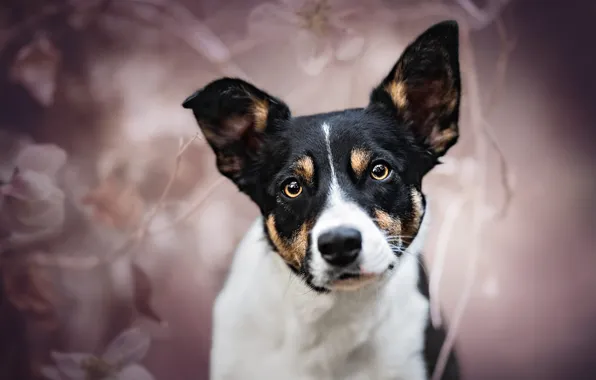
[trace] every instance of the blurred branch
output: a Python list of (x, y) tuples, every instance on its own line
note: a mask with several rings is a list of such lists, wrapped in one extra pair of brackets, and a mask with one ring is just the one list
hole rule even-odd
[(228, 181), (228, 180), (225, 176), (220, 176), (203, 192), (199, 198), (189, 210), (185, 213), (177, 218), (170, 224), (161, 229), (154, 231), (153, 234), (155, 234), (169, 230), (175, 227), (181, 223), (185, 221), (198, 211), (199, 211), (201, 207), (209, 196), (214, 192), (217, 187)]
[[(232, 53), (229, 49), (206, 24), (194, 16), (190, 10), (176, 1), (152, 0), (122, 0), (116, 2), (112, 0), (83, 1), (73, 4), (68, 1), (58, 4), (53, 4), (42, 8), (23, 21), (17, 23), (0, 35), (0, 50), (4, 49), (11, 41), (20, 36), (29, 29), (39, 28), (47, 20), (62, 13), (66, 16), (64, 20), (65, 24), (69, 20), (83, 20), (87, 24), (92, 20), (96, 20), (103, 14), (109, 13), (115, 16), (122, 16), (122, 11), (125, 7), (132, 8), (134, 18), (144, 21), (154, 27), (159, 23), (164, 23), (165, 30), (182, 41), (188, 46), (217, 67), (225, 76), (238, 76), (250, 80), (249, 76), (237, 65), (232, 60)], [(140, 7), (149, 7), (160, 17), (152, 17), (146, 13), (138, 11)], [(242, 43), (237, 46), (241, 51), (245, 51), (254, 45), (250, 43)]]
[[(473, 50), (470, 40), (470, 30), (482, 28), (492, 23), (510, 0), (498, 0), (490, 2), (486, 9), (480, 9), (470, 0), (455, 0), (460, 8), (443, 4), (439, 2), (423, 3), (394, 12), (380, 12), (379, 20), (393, 23), (401, 21), (414, 21), (434, 17), (446, 17), (457, 18), (461, 25), (463, 52), (469, 66), (466, 72), (467, 100), (469, 109), (474, 140), (475, 156), (478, 162), (474, 173), (477, 185), (473, 187), (471, 193), (464, 193), (449, 205), (448, 212), (439, 231), (439, 248), (430, 278), (431, 306), (431, 316), (434, 324), (440, 323), (440, 308), (439, 285), (454, 223), (466, 202), (470, 201), (473, 206), (472, 231), (472, 241), (469, 248), (464, 287), (455, 307), (445, 343), (442, 348), (432, 380), (440, 379), (455, 341), (462, 318), (470, 298), (477, 273), (477, 263), (480, 252), (480, 241), (485, 224), (489, 221), (486, 211), (487, 176), (489, 160), (489, 146), (498, 153), (502, 185), (505, 191), (505, 202), (497, 217), (504, 217), (513, 196), (511, 177), (505, 156), (487, 120), (503, 90), (510, 55), (516, 43), (507, 36), (506, 29), (500, 19), (496, 23), (502, 46), (496, 67), (495, 82), (486, 107), (482, 106)], [(162, 0), (124, 0), (116, 2), (105, 1), (105, 11), (122, 16), (118, 11), (132, 6), (134, 17), (155, 26), (159, 23), (164, 23), (166, 31), (178, 38), (200, 55), (219, 68), (224, 75), (241, 77), (250, 80), (247, 74), (233, 62), (233, 53), (205, 23), (195, 17), (190, 10), (176, 2), (166, 2)], [(198, 134), (181, 145), (175, 158), (175, 169), (157, 203), (137, 230), (129, 236), (120, 248), (101, 257), (95, 256), (74, 257), (36, 253), (26, 256), (32, 264), (57, 266), (76, 269), (88, 269), (135, 251), (149, 234), (149, 230), (176, 178), (182, 155)], [(0, 51), (8, 43), (25, 31), (62, 12), (68, 12), (72, 5), (65, 3), (44, 8), (24, 21), (12, 27), (0, 42)], [(173, 228), (196, 213), (217, 187), (227, 180), (220, 176), (184, 214), (178, 217), (171, 224), (151, 233), (157, 233)], [(247, 49), (251, 48), (254, 41), (240, 41), (237, 46)], [(139, 12), (140, 7), (148, 7), (157, 13), (158, 17), (146, 12)]]
[[(120, 5), (127, 4), (136, 7), (146, 6), (152, 8), (160, 14), (160, 20), (155, 20), (149, 15), (136, 12), (134, 16), (149, 23), (166, 22), (164, 25), (167, 31), (181, 40), (188, 46), (210, 62), (219, 68), (223, 75), (228, 76), (238, 76), (250, 81), (250, 78), (240, 67), (233, 62), (231, 51), (204, 22), (195, 17), (191, 11), (181, 4), (175, 1), (151, 0), (125, 0), (118, 3)], [(166, 16), (170, 18), (169, 22), (162, 16)]]
[[(486, 208), (486, 200), (489, 186), (487, 181), (488, 165), (490, 158), (487, 142), (500, 154), (502, 181), (505, 181), (506, 191), (510, 195), (509, 173), (502, 151), (491, 133), (488, 122), (486, 120), (488, 110), (494, 109), (497, 101), (496, 95), (503, 85), (508, 60), (513, 46), (506, 37), (505, 29), (502, 23), (499, 27), (499, 34), (503, 44), (498, 61), (496, 82), (490, 102), (484, 112), (482, 107), (474, 54), (470, 39), (469, 28), (462, 35), (462, 40), (467, 59), (470, 68), (468, 72), (468, 90), (467, 99), (470, 105), (471, 126), (474, 130), (476, 156), (480, 163), (475, 169), (476, 173), (477, 183), (471, 196), (473, 206), (472, 229), (472, 240), (468, 250), (468, 263), (462, 292), (456, 304), (444, 344), (440, 351), (436, 366), (431, 380), (439, 380), (442, 376), (457, 335), (464, 313), (469, 302), (477, 275), (477, 264), (481, 249), (481, 240), (485, 224), (499, 216), (505, 215), (503, 211), (496, 215), (488, 215)], [(435, 299), (430, 303), (436, 308), (439, 302)], [(505, 207), (510, 203), (507, 197)], [(436, 276), (434, 267), (432, 276)]]
[(498, 18), (502, 11), (502, 9), (512, 0), (488, 0), (486, 7), (482, 10), (475, 4), (473, 0), (456, 0), (456, 2), (460, 7), (466, 11), (466, 13), (472, 17), (473, 22), (469, 22), (472, 29), (482, 29), (494, 22)]
[(436, 245), (436, 251), (433, 262), (433, 269), (432, 274), (429, 279), (429, 297), (431, 302), (430, 309), (432, 323), (435, 328), (439, 327), (442, 323), (440, 299), (439, 291), (440, 289), (439, 285), (443, 271), (444, 264), (452, 234), (453, 228), (462, 211), (466, 201), (466, 197), (460, 196), (456, 196), (448, 205), (440, 227)]
[(164, 201), (168, 194), (177, 176), (182, 156), (187, 149), (198, 137), (198, 132), (190, 140), (185, 143), (181, 141), (175, 160), (175, 166), (172, 174), (158, 201), (145, 220), (134, 233), (130, 234), (123, 245), (119, 248), (101, 257), (97, 256), (79, 256), (75, 257), (56, 254), (36, 253), (27, 255), (27, 259), (31, 265), (53, 266), (57, 266), (70, 269), (75, 269), (86, 270), (112, 261), (121, 256), (129, 254), (135, 254), (137, 249), (143, 242), (148, 235), (148, 231), (154, 218), (163, 205)]
[(198, 138), (199, 134), (198, 132), (190, 139), (185, 144), (181, 138), (180, 142), (178, 152), (175, 158), (175, 165), (174, 170), (160, 197), (157, 202), (149, 216), (141, 225), (135, 235), (136, 235), (135, 239), (142, 240), (146, 235), (151, 223), (163, 205), (165, 199), (169, 193), (171, 188), (177, 177), (183, 153), (187, 150), (186, 149)]
[[(495, 83), (486, 108), (486, 118), (489, 118), (496, 105), (497, 101), (505, 86), (505, 80), (510, 56), (514, 49), (517, 41), (508, 37), (506, 28), (501, 18), (498, 18), (496, 24), (501, 43), (501, 53), (497, 59)], [(507, 212), (513, 197), (513, 193), (512, 174), (510, 173), (508, 164), (503, 151), (498, 143), (496, 138), (488, 122), (484, 120), (483, 124), (485, 133), (491, 145), (498, 155), (500, 171), (500, 177), (501, 185), (504, 191), (504, 199), (503, 204), (497, 215), (498, 218), (504, 218)]]

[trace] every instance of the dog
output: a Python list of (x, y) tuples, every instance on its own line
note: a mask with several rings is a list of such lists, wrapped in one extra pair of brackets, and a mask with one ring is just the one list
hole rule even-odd
[[(214, 81), (193, 93), (182, 104), (191, 111), (215, 155), (218, 169), (258, 206), (261, 214), (239, 244), (226, 283), (215, 301), (210, 371), (211, 380), (263, 379), (316, 380), (330, 379), (369, 380), (391, 379), (414, 380), (431, 378), (447, 330), (433, 327), (429, 321), (428, 284), (421, 253), (429, 221), (426, 199), (421, 189), (422, 179), (458, 140), (461, 85), (459, 62), (459, 26), (452, 19), (431, 26), (408, 45), (386, 77), (372, 90), (367, 107), (293, 118), (287, 104), (242, 79), (225, 77)], [(461, 372), (454, 352), (450, 353), (441, 379), (458, 379)]]

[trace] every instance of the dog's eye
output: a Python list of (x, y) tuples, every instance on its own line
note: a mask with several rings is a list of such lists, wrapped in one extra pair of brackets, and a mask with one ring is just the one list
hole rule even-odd
[(283, 189), (283, 193), (288, 197), (291, 198), (295, 198), (299, 196), (302, 192), (302, 186), (295, 180), (290, 180), (284, 185)]
[(386, 179), (389, 175), (390, 174), (390, 170), (388, 166), (383, 163), (379, 163), (374, 165), (371, 171), (371, 177), (376, 180), (382, 180)]

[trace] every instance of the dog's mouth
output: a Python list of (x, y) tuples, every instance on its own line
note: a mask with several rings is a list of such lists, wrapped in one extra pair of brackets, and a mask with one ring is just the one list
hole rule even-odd
[(337, 281), (352, 279), (356, 279), (360, 277), (361, 275), (362, 274), (354, 273), (343, 273), (338, 277)]
[(352, 273), (345, 273), (340, 275), (336, 280), (332, 282), (331, 287), (334, 290), (347, 291), (351, 291), (359, 289), (364, 286), (375, 281), (380, 275), (376, 273), (358, 273), (360, 274)]
[(393, 270), (394, 268), (394, 264), (390, 264), (386, 271), (374, 273), (352, 272), (346, 272), (339, 275), (335, 280), (331, 282), (330, 287), (333, 290), (347, 291), (351, 291), (359, 289), (369, 284), (374, 282), (379, 279), (385, 274)]

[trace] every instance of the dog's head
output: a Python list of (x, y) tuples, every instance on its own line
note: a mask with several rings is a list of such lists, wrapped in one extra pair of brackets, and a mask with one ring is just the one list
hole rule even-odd
[(258, 205), (264, 218), (264, 229), (272, 247), (294, 271), (316, 290), (324, 291), (356, 288), (382, 277), (398, 264), (400, 256), (409, 253), (408, 248), (419, 232), (426, 205), (421, 189), (422, 179), (457, 140), (461, 88), (458, 52), (458, 27), (455, 21), (447, 21), (432, 26), (409, 45), (381, 84), (373, 90), (367, 107), (293, 118), (288, 106), (278, 99), (239, 79), (225, 78), (214, 81), (187, 98), (182, 106), (192, 110), (208, 142), (216, 154), (218, 168)]

